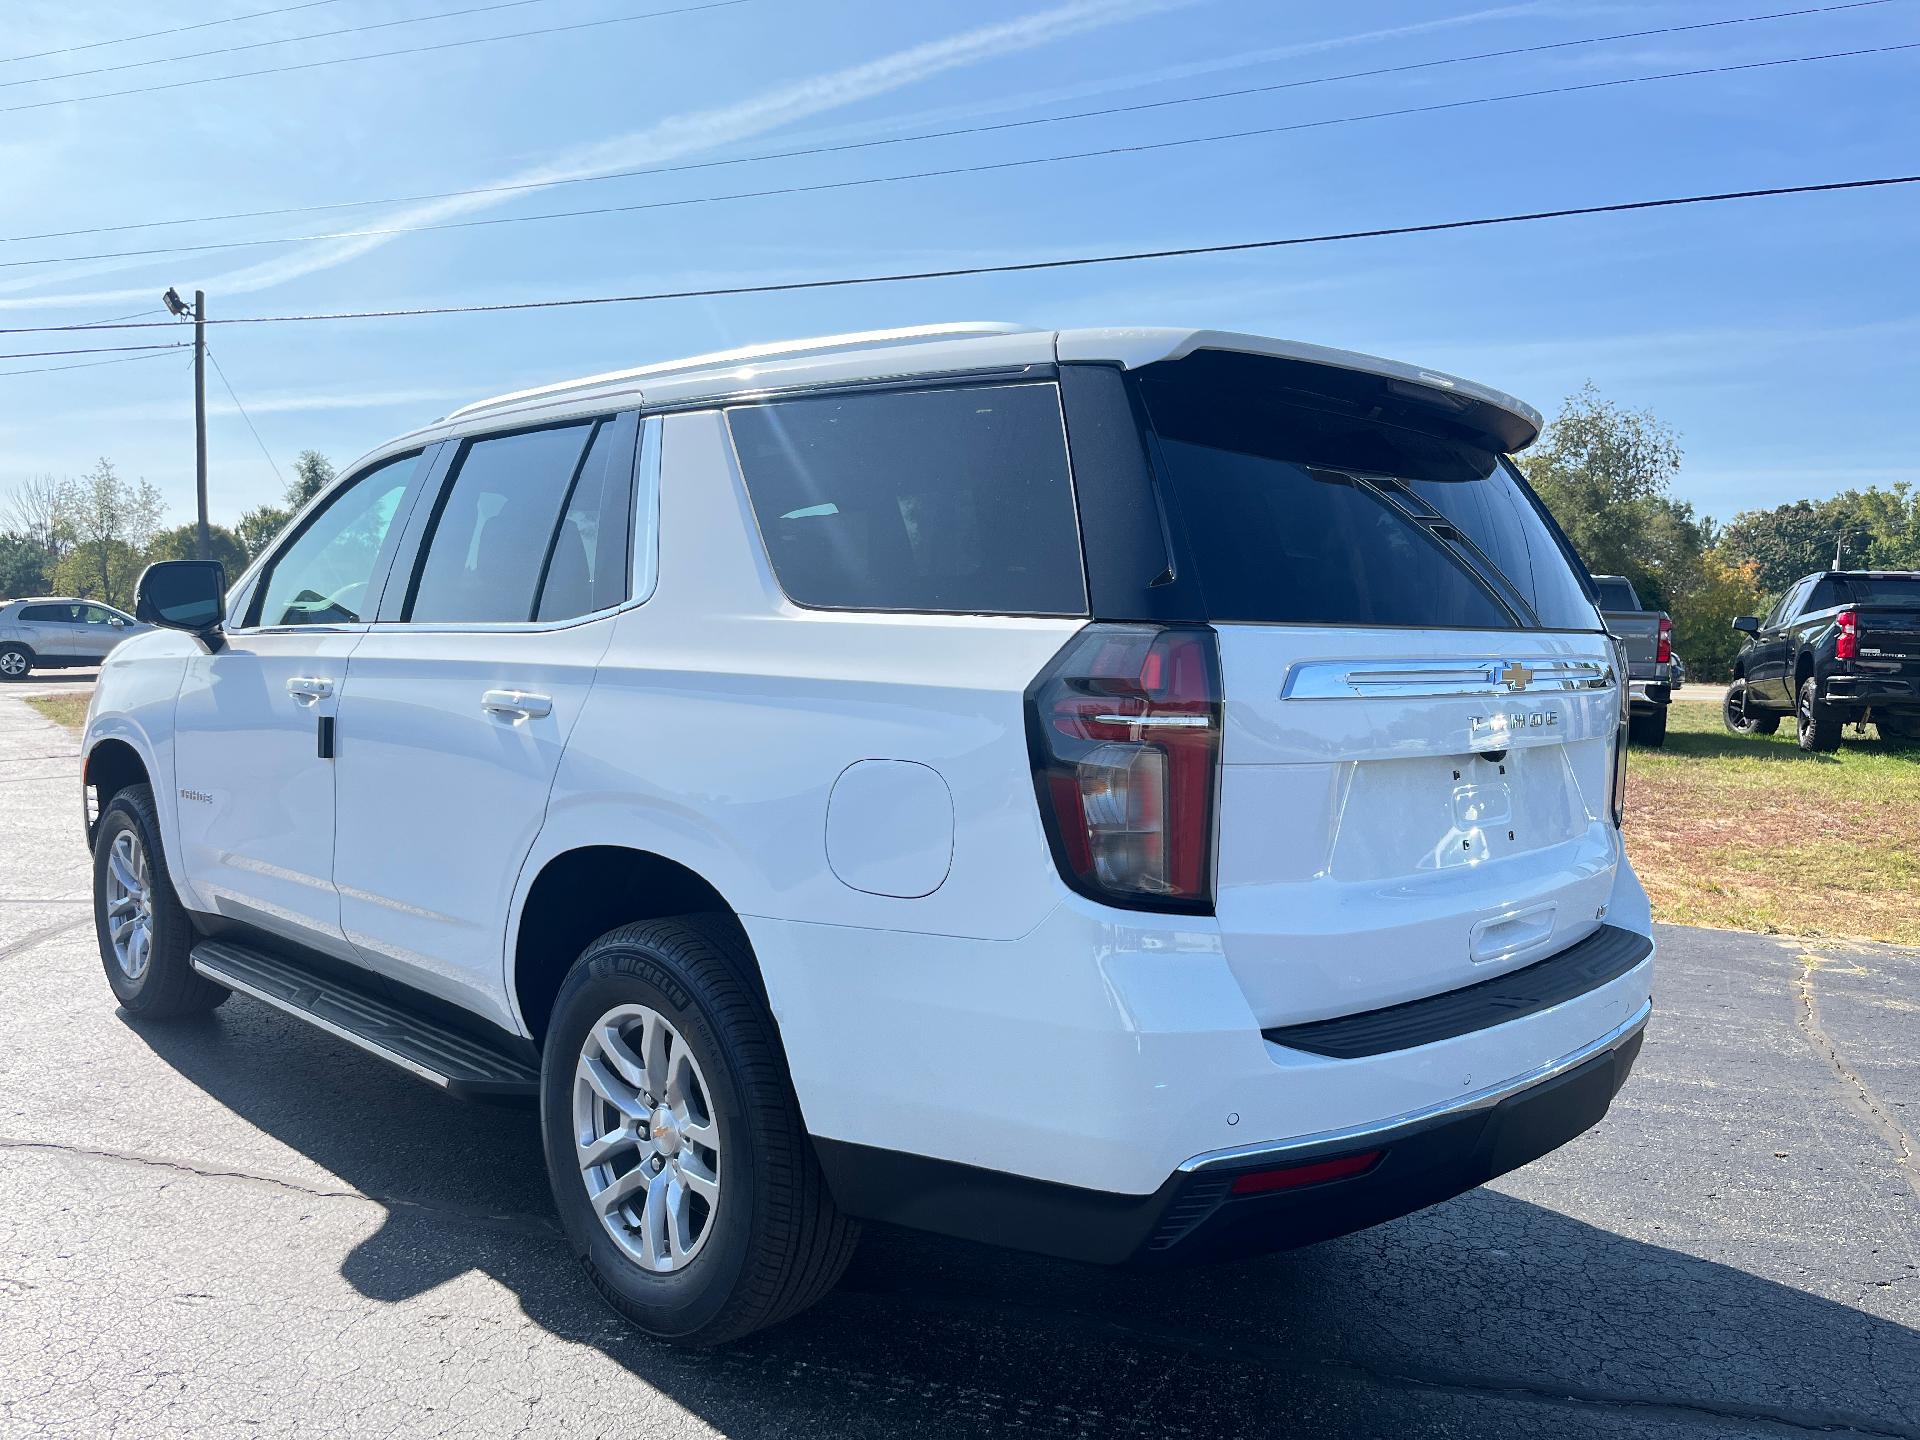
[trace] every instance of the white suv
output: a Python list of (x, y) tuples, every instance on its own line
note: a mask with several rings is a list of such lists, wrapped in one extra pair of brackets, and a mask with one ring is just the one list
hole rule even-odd
[(834, 1284), (864, 1216), (1088, 1261), (1140, 1262), (1291, 1247), (1408, 1213), (1541, 1155), (1598, 1121), (1631, 1067), (1650, 1008), (1650, 910), (1621, 846), (1622, 680), (1578, 561), (1506, 458), (1537, 436), (1536, 412), (1497, 392), (1394, 362), (1243, 334), (954, 325), (733, 351), (511, 395), (470, 407), (376, 451), (319, 497), (229, 591), (213, 565), (157, 565), (143, 578), (138, 616), (162, 626), (113, 652), (84, 739), (100, 948), (119, 1003), (142, 1019), (210, 1009), (238, 989), (457, 1093), (537, 1096), (559, 1217), (596, 1286), (650, 1333), (712, 1344), (787, 1316)]

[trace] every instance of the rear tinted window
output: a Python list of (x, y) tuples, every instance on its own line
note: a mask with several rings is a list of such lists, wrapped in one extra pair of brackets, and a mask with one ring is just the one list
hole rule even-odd
[(1598, 579), (1595, 583), (1599, 598), (1599, 605), (1602, 610), (1617, 612), (1637, 611), (1640, 606), (1636, 595), (1629, 582), (1619, 579)]
[(1595, 629), (1598, 619), (1558, 542), (1498, 455), (1449, 434), (1381, 422), (1366, 405), (1302, 388), (1306, 366), (1205, 351), (1140, 372), (1140, 386), (1158, 441), (1172, 506), (1184, 530), (1210, 616), (1217, 620), (1417, 627)]
[(1074, 615), (1086, 613), (1085, 586), (1058, 391), (1048, 383), (899, 391), (799, 399), (733, 409), (728, 418), (748, 490), (775, 574), (787, 595), (800, 605), (827, 608), (973, 613)]
[(1883, 577), (1850, 577), (1843, 582), (1848, 593), (1846, 602), (1837, 600), (1833, 603), (1851, 603), (1863, 605), (1895, 605), (1920, 607), (1920, 576), (1887, 576)]

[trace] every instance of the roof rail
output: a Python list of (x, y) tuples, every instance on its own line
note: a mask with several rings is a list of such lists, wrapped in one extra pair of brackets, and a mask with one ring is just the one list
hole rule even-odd
[(442, 418), (447, 421), (468, 416), (510, 403), (563, 396), (567, 392), (629, 380), (702, 370), (721, 365), (822, 354), (843, 350), (1025, 332), (1033, 327), (1004, 322), (955, 322), (856, 332), (739, 347), (568, 380), (499, 395), (458, 408)]

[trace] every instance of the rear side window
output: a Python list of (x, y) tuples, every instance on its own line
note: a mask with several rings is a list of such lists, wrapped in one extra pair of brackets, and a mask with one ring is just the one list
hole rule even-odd
[(1816, 583), (1804, 607), (1805, 613), (1812, 613), (1838, 607), (1848, 603), (1852, 597), (1850, 583), (1831, 577), (1825, 577)]
[(727, 415), (748, 491), (777, 578), (791, 600), (812, 608), (1080, 616), (1087, 611), (1086, 591), (1058, 390), (1051, 382), (811, 397), (732, 409)]
[[(533, 619), (557, 529), (596, 426), (591, 421), (466, 441), (428, 530), (406, 618), (415, 622), (526, 622)], [(582, 541), (567, 548), (567, 570), (585, 563)], [(576, 602), (581, 584), (591, 587), (591, 574), (569, 584)]]
[(1432, 628), (1543, 628), (1595, 630), (1599, 623), (1583, 586), (1549, 528), (1499, 456), (1423, 406), (1389, 394), (1373, 395), (1352, 375), (1321, 391), (1318, 368), (1266, 357), (1203, 350), (1188, 358), (1143, 369), (1138, 381), (1156, 436), (1171, 508), (1183, 527), (1210, 617), (1216, 620)]
[(33, 623), (64, 623), (72, 620), (71, 606), (55, 605), (30, 605), (22, 607), (19, 613), (19, 618), (22, 622)]

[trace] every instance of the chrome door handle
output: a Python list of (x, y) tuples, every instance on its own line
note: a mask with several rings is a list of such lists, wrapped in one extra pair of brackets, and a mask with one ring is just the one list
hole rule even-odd
[(485, 691), (481, 699), (481, 707), (486, 713), (513, 721), (546, 717), (552, 713), (553, 703), (549, 696), (519, 690), (498, 689)]
[(293, 677), (286, 680), (286, 690), (289, 695), (304, 704), (310, 704), (331, 697), (333, 693), (333, 683), (330, 679), (315, 677)]

